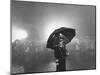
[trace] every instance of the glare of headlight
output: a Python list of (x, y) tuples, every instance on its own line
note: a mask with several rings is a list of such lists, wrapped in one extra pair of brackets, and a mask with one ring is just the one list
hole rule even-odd
[(22, 29), (14, 29), (12, 32), (12, 41), (17, 40), (15, 39), (20, 40), (25, 39), (28, 35), (26, 31)]

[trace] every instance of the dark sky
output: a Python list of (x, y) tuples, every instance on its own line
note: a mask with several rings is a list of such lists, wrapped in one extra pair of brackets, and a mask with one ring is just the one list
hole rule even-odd
[(12, 24), (12, 28), (21, 28), (27, 31), (28, 33), (28, 38), (31, 40), (47, 40), (47, 36), (48, 37), (50, 33), (47, 31), (51, 31), (50, 28), (51, 26), (51, 30), (53, 26), (59, 27), (59, 25), (62, 26), (73, 28), (75, 28), (77, 32), (76, 38), (77, 37), (86, 37), (84, 36), (93, 37), (95, 36), (95, 7), (93, 6), (86, 6), (76, 5), (60, 4), (48, 3), (32, 2), (17, 1), (13, 1), (11, 6), (12, 10), (11, 8)]

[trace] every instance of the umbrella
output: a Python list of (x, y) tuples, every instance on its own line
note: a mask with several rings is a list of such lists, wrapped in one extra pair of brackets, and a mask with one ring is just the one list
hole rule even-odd
[(53, 43), (55, 39), (56, 36), (61, 33), (62, 34), (69, 40), (70, 43), (71, 41), (75, 35), (75, 29), (63, 27), (60, 28), (55, 30), (49, 37), (47, 41), (47, 46), (45, 47), (53, 49)]

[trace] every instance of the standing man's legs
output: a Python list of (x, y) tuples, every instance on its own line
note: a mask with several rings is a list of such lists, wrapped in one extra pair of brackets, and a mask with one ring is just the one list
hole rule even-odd
[[(60, 48), (56, 47), (55, 50), (55, 57), (57, 61), (56, 62), (56, 71), (65, 71), (66, 69), (66, 61), (65, 50), (64, 52), (63, 48)], [(60, 50), (59, 51), (59, 49), (60, 49)]]
[(59, 59), (56, 69), (58, 70), (56, 71), (66, 71), (66, 65), (65, 60), (66, 62), (65, 58), (60, 58), (62, 59)]

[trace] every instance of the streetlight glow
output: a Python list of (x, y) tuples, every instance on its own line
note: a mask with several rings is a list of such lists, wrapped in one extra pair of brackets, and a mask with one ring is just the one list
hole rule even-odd
[(13, 28), (12, 35), (12, 41), (18, 40), (22, 40), (26, 38), (27, 38), (28, 35), (26, 31), (22, 29), (16, 29), (18, 28), (14, 29)]

